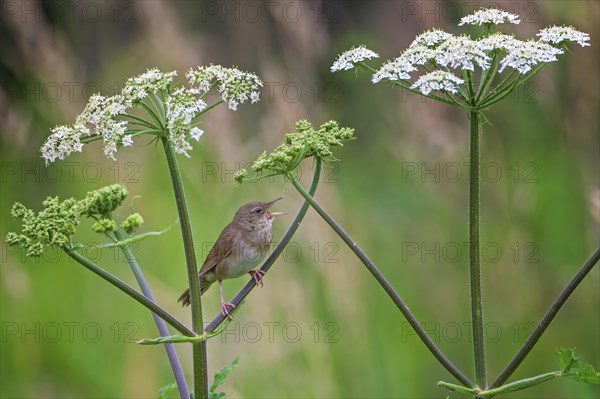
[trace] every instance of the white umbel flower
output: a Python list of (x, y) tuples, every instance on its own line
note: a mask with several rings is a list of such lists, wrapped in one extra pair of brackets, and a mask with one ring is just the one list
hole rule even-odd
[(426, 65), (433, 61), (435, 61), (440, 52), (436, 49), (430, 48), (423, 45), (416, 45), (408, 48), (403, 52), (399, 58), (400, 59), (413, 65)]
[(364, 60), (369, 59), (377, 58), (380, 56), (378, 54), (368, 49), (364, 46), (358, 46), (360, 47), (353, 48), (341, 54), (336, 60), (331, 67), (331, 72), (334, 72), (344, 70), (348, 70), (354, 68), (355, 64)]
[(410, 79), (410, 72), (418, 70), (411, 63), (401, 57), (399, 57), (394, 60), (388, 61), (384, 63), (381, 67), (372, 77), (372, 82), (377, 83), (384, 79), (387, 79), (395, 81), (404, 80)]
[(543, 29), (536, 35), (540, 37), (539, 40), (543, 42), (558, 44), (569, 41), (578, 43), (581, 47), (590, 46), (588, 42), (590, 38), (589, 34), (577, 30), (570, 26), (552, 26)]
[(207, 104), (196, 96), (197, 90), (194, 89), (190, 90), (183, 88), (178, 88), (166, 101), (166, 109), (167, 107), (166, 118), (167, 128), (169, 132), (169, 140), (172, 142), (175, 152), (189, 156), (187, 151), (193, 149), (187, 139), (187, 133), (192, 133), (191, 123), (197, 114), (206, 108)]
[(154, 93), (166, 89), (167, 86), (172, 83), (175, 76), (177, 76), (177, 72), (173, 71), (165, 73), (155, 68), (149, 69), (144, 74), (128, 79), (122, 91), (123, 100), (128, 104), (142, 100), (150, 93)]
[(438, 29), (433, 29), (428, 31), (424, 32), (416, 37), (409, 47), (419, 46), (423, 46), (432, 47), (444, 41), (453, 36), (452, 34)]
[(485, 51), (495, 51), (499, 50), (508, 51), (512, 50), (522, 42), (513, 36), (500, 33), (495, 33), (485, 37), (477, 41), (477, 46), (481, 49)]
[(57, 159), (63, 160), (67, 156), (74, 152), (81, 152), (83, 145), (80, 140), (81, 136), (85, 136), (89, 135), (89, 130), (86, 126), (78, 124), (72, 127), (68, 126), (58, 126), (52, 129), (52, 133), (45, 141), (41, 149), (42, 157), (46, 160), (46, 164), (53, 162)]
[(201, 93), (206, 93), (214, 87), (216, 87), (222, 98), (231, 110), (237, 110), (237, 106), (250, 100), (251, 104), (259, 101), (259, 93), (263, 83), (256, 74), (242, 71), (236, 68), (228, 68), (216, 65), (198, 67), (196, 70), (191, 69), (187, 72), (186, 76), (191, 84), (197, 86)]
[(464, 36), (454, 36), (445, 41), (438, 46), (437, 51), (436, 61), (439, 65), (454, 68), (459, 68), (467, 70), (474, 71), (474, 63), (483, 69), (489, 68), (490, 58), (483, 49), (479, 46), (478, 42), (473, 40), (468, 37)]
[(481, 9), (470, 15), (463, 17), (458, 25), (461, 26), (467, 24), (474, 25), (478, 25), (491, 24), (496, 25), (506, 23), (519, 24), (520, 22), (518, 15), (512, 14), (505, 11), (491, 8), (487, 9)]
[(545, 63), (557, 61), (556, 56), (564, 53), (564, 51), (548, 44), (533, 40), (528, 40), (517, 44), (513, 49), (509, 50), (507, 55), (500, 61), (500, 65), (499, 72), (503, 72), (506, 67), (510, 67), (519, 71), (519, 73), (524, 74), (528, 73), (533, 67), (541, 63)]
[(465, 81), (448, 72), (439, 70), (421, 76), (411, 87), (411, 89), (418, 90), (425, 96), (429, 95), (433, 91), (443, 91), (452, 93), (456, 93), (458, 90), (458, 86), (464, 83)]

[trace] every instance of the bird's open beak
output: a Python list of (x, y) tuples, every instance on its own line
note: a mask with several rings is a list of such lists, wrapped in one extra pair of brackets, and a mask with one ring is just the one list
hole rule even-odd
[[(278, 215), (285, 215), (288, 213), (284, 212), (269, 212), (267, 211), (269, 218), (272, 218)], [(282, 199), (283, 199), (283, 197), (279, 197), (269, 202), (267, 208), (268, 209), (276, 202)]]

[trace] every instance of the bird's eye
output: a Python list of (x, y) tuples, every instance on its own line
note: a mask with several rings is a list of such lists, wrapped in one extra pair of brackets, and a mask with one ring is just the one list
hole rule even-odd
[(253, 212), (258, 214), (262, 212), (262, 208), (258, 207), (257, 207), (253, 209)]

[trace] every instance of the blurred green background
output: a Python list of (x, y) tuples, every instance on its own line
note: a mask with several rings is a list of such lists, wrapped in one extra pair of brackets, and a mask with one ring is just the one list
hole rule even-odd
[[(256, 72), (266, 83), (259, 105), (244, 105), (235, 113), (222, 106), (208, 113), (202, 126), (206, 132), (188, 158), (180, 158), (199, 257), (203, 258), (240, 203), (286, 197), (276, 208), (291, 213), (275, 223), (275, 241), (285, 231), (302, 200), (283, 179), (240, 185), (233, 183), (233, 172), (277, 145), (297, 120), (305, 117), (317, 125), (331, 118), (356, 129), (356, 139), (337, 153), (340, 162), (327, 168), (316, 198), (374, 260), (448, 357), (469, 376), (473, 375), (468, 306), (467, 201), (468, 122), (465, 113), (380, 84), (372, 85), (368, 74), (328, 72), (337, 54), (361, 42), (388, 59), (396, 56), (420, 32), (436, 26), (456, 33), (459, 18), (473, 11), (474, 2), (312, 2), (171, 1), (93, 2), (3, 1), (1, 27), (1, 238), (18, 226), (8, 213), (15, 200), (38, 210), (45, 196), (82, 197), (87, 191), (119, 181), (127, 186), (146, 222), (145, 230), (161, 230), (177, 218), (163, 151), (138, 139), (134, 147), (119, 151), (116, 164), (104, 158), (99, 144), (87, 145), (83, 152), (46, 168), (38, 150), (53, 125), (71, 123), (93, 93), (113, 94), (127, 79), (152, 67), (183, 72), (193, 66), (216, 63)], [(496, 378), (565, 284), (599, 244), (599, 2), (584, 1), (505, 2), (504, 8), (521, 15), (522, 24), (508, 29), (524, 39), (550, 24), (569, 24), (590, 34), (592, 46), (562, 56), (522, 89), (489, 111), (482, 139), (482, 221), (484, 298), (489, 378)], [(264, 288), (255, 290), (224, 336), (208, 342), (210, 374), (240, 355), (240, 361), (223, 388), (235, 398), (420, 398), (445, 397), (448, 393), (434, 385), (439, 380), (454, 381), (421, 344), (381, 288), (313, 211), (309, 211), (291, 246), (267, 276)], [(130, 341), (157, 335), (147, 311), (63, 255), (50, 253), (36, 263), (2, 243), (0, 397), (5, 398), (153, 398), (172, 378), (162, 347), (140, 347)], [(526, 377), (555, 369), (554, 350), (557, 346), (577, 347), (577, 353), (598, 368), (600, 364), (599, 275), (597, 266), (574, 294), (514, 377)], [(178, 227), (158, 239), (141, 243), (135, 251), (160, 304), (189, 324), (191, 316), (175, 302), (187, 281)], [(569, 381), (554, 381), (506, 397), (521, 398), (596, 398), (599, 388)], [(121, 254), (106, 250), (87, 254), (101, 265), (134, 285), (131, 274)], [(220, 310), (216, 288), (203, 297), (205, 319), (210, 320)], [(187, 345), (177, 347), (186, 371), (191, 372), (191, 354)], [(247, 279), (225, 282), (226, 297), (232, 297)], [(83, 224), (76, 237), (82, 242), (99, 241)], [(309, 181), (310, 165), (303, 165), (303, 182)]]

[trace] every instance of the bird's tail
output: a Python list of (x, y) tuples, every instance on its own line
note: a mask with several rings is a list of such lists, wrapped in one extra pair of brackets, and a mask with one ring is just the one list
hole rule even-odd
[[(179, 298), (178, 301), (182, 303), (182, 306), (189, 306), (190, 304), (190, 291), (188, 287)], [(203, 295), (208, 289), (212, 284), (212, 282), (209, 282), (203, 281), (201, 277), (200, 279), (201, 295)]]

